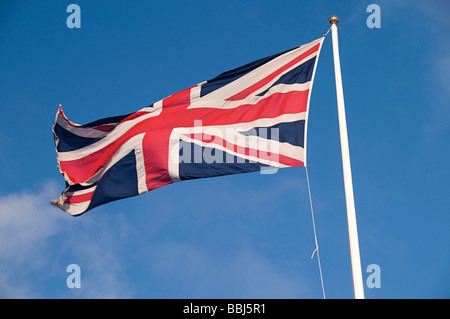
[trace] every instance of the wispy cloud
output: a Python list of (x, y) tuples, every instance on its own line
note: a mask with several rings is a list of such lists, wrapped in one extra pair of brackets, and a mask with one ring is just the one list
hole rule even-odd
[[(117, 259), (113, 237), (104, 235), (110, 233), (107, 228), (111, 226), (103, 221), (95, 225), (88, 219), (75, 221), (73, 217), (60, 212), (49, 204), (48, 199), (54, 197), (58, 193), (56, 183), (48, 182), (37, 187), (38, 191), (25, 191), (0, 197), (0, 270), (2, 274), (0, 278), (0, 298), (69, 298), (73, 297), (96, 298), (114, 298), (131, 296), (124, 281), (116, 278), (123, 278), (122, 271)], [(70, 289), (66, 287), (66, 266), (72, 263), (79, 263), (82, 270), (82, 285), (87, 287), (83, 289)]]
[(54, 185), (49, 183), (45, 185), (36, 193), (30, 192), (26, 192), (11, 194), (7, 196), (0, 197), (0, 262), (2, 274), (0, 284), (0, 293), (1, 297), (10, 297), (14, 298), (29, 297), (37, 297), (39, 294), (30, 287), (28, 279), (33, 272), (43, 267), (47, 262), (48, 256), (42, 252), (49, 239), (60, 229), (59, 225), (62, 221), (62, 216), (58, 214), (51, 214), (49, 211), (48, 202), (42, 199), (54, 192)]

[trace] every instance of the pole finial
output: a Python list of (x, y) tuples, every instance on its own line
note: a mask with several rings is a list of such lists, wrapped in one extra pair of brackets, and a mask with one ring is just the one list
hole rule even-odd
[(336, 26), (339, 22), (339, 18), (336, 16), (335, 15), (331, 16), (328, 20), (329, 24), (331, 25), (335, 24)]

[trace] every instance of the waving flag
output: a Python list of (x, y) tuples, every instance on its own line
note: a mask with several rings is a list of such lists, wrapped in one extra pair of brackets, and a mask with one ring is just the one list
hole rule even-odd
[(85, 125), (79, 125), (70, 121), (59, 107), (53, 129), (59, 167), (66, 182), (66, 188), (60, 198), (50, 202), (72, 215), (79, 215), (97, 206), (112, 201), (141, 194), (171, 183), (185, 180), (257, 171), (269, 167), (275, 168), (305, 166), (306, 135), (309, 101), (316, 66), (323, 38), (310, 43), (245, 65), (172, 95), (132, 114), (102, 119)]

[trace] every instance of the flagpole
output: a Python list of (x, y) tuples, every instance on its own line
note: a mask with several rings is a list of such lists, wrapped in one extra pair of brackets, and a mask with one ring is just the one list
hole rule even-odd
[(334, 63), (338, 112), (340, 135), (343, 170), (345, 192), (347, 212), (347, 217), (349, 240), (351, 262), (353, 282), (354, 294), (355, 299), (364, 299), (364, 293), (359, 246), (354, 199), (350, 160), (348, 138), (345, 111), (342, 82), (338, 43), (338, 35), (337, 26), (339, 19), (335, 16), (331, 16), (328, 21), (331, 26)]

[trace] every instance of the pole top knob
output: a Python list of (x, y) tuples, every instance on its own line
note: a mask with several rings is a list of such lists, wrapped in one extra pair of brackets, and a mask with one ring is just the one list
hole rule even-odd
[(328, 20), (329, 24), (331, 25), (335, 24), (336, 26), (339, 22), (339, 18), (336, 16), (335, 15), (331, 16)]

